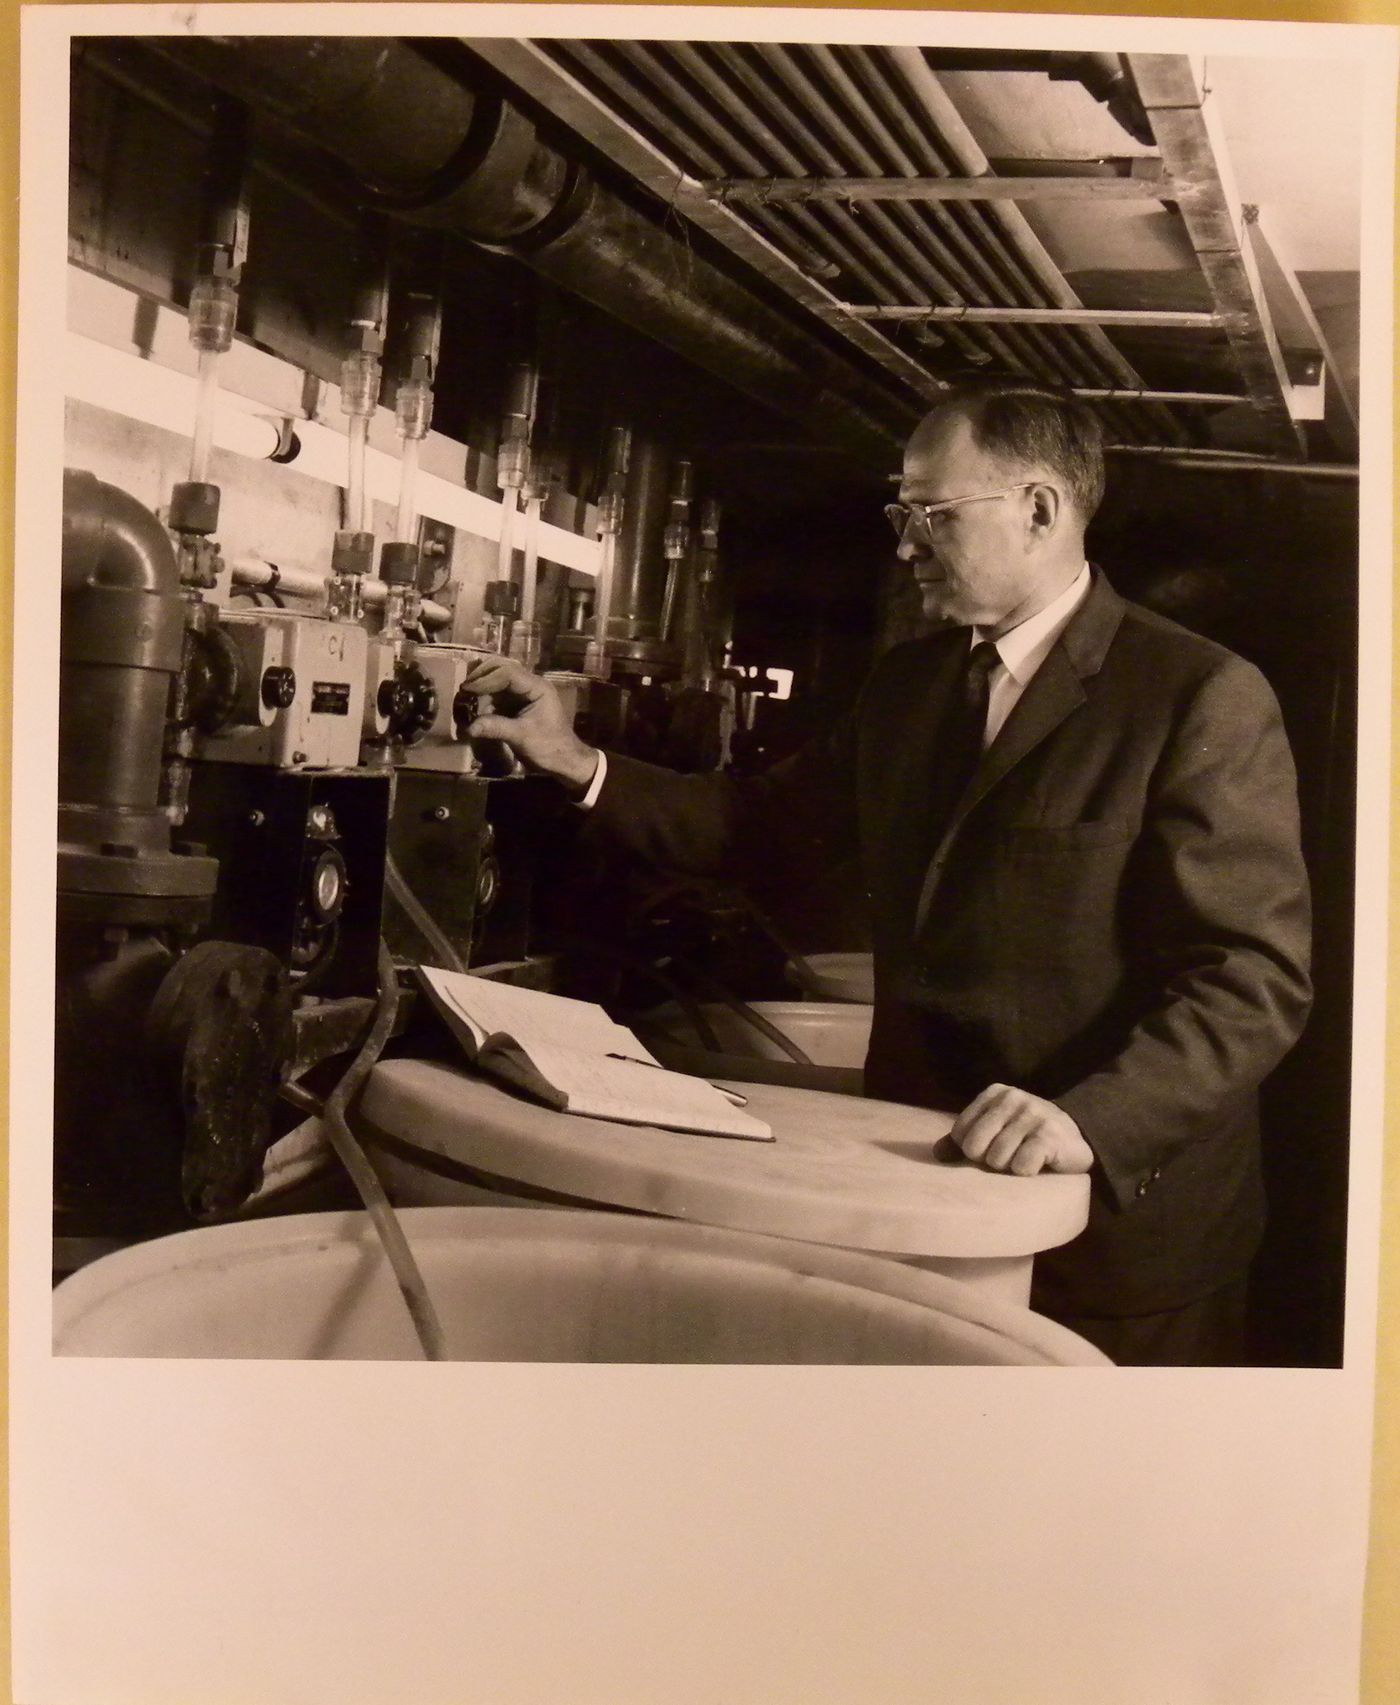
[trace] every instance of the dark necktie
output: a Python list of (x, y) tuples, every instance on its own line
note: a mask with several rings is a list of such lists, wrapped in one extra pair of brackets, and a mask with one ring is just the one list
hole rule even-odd
[(987, 718), (990, 674), (1000, 661), (995, 643), (983, 640), (970, 648), (939, 728), (932, 773), (928, 841), (930, 850), (940, 842), (981, 757)]

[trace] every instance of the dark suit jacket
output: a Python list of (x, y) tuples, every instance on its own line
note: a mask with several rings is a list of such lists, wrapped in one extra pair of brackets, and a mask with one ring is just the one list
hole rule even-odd
[(1263, 1222), (1255, 1088), (1298, 1036), (1310, 1003), (1308, 888), (1300, 854), (1294, 769), (1274, 695), (1256, 668), (1223, 648), (1121, 599), (1096, 572), (1092, 588), (984, 757), (948, 829), (931, 848), (926, 803), (941, 714), (968, 641), (965, 628), (900, 645), (879, 660), (850, 722), (759, 778), (683, 777), (614, 756), (595, 810), (596, 828), (661, 864), (712, 871), (767, 858), (806, 823), (832, 858), (853, 845), (870, 899), (876, 966), (875, 1019), (865, 1075), (869, 1095), (956, 1110), (989, 1082), (1009, 1082), (1054, 1100), (1073, 1117), (1096, 1155), (1090, 1226), (1073, 1244), (1037, 1258), (1035, 1303), (1050, 1313), (1126, 1315), (1183, 1306), (1243, 1273)]

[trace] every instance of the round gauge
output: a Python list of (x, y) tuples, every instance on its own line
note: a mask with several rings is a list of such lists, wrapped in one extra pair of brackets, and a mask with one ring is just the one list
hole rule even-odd
[(310, 908), (317, 922), (324, 924), (334, 921), (342, 910), (348, 885), (348, 875), (343, 857), (335, 847), (326, 847), (321, 851), (312, 867), (310, 877)]

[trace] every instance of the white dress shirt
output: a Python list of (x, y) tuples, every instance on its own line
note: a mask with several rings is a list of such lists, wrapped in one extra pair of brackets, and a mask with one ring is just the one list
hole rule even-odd
[[(1070, 586), (1047, 606), (993, 641), (1000, 659), (989, 675), (988, 713), (983, 742), (984, 749), (991, 744), (1089, 590), (1091, 577), (1087, 562)], [(970, 643), (974, 644), (992, 637), (974, 627)]]
[(607, 769), (607, 754), (600, 748), (597, 749), (598, 763), (591, 781), (584, 795), (575, 802), (578, 809), (589, 810), (594, 806), (606, 779)]
[[(990, 674), (988, 713), (983, 741), (984, 749), (991, 744), (1089, 590), (1091, 577), (1087, 562), (1071, 585), (1047, 606), (994, 641), (1000, 661)], [(607, 756), (600, 748), (597, 767), (586, 792), (576, 803), (580, 810), (592, 809), (604, 784), (607, 771)], [(970, 643), (975, 644), (990, 637), (974, 627)]]

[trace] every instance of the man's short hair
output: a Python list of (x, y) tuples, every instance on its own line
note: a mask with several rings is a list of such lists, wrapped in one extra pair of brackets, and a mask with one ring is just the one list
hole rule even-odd
[(1070, 393), (1050, 386), (999, 380), (958, 386), (937, 405), (938, 411), (952, 406), (967, 418), (977, 447), (1000, 458), (1032, 466), (1043, 466), (1063, 479), (1085, 523), (1091, 519), (1102, 501), (1105, 483), (1102, 428), (1093, 409)]

